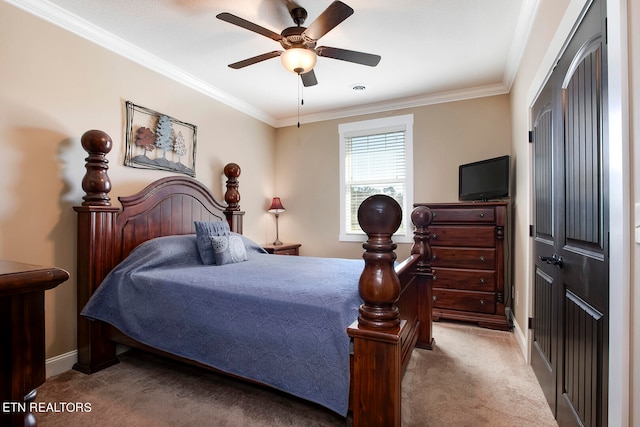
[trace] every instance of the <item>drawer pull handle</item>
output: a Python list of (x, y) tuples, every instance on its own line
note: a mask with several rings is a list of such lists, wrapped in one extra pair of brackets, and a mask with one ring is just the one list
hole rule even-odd
[(432, 236), (433, 241), (434, 240), (437, 240), (437, 235), (435, 232)]
[(484, 256), (480, 256), (480, 262), (484, 263), (485, 262), (485, 258)]
[(434, 254), (432, 257), (432, 260), (435, 260), (433, 261), (437, 260), (437, 255)]
[(437, 212), (432, 212), (432, 218), (435, 218), (437, 216)]
[(434, 273), (432, 276), (432, 281), (436, 281), (437, 279), (437, 277)]
[(438, 298), (436, 298), (438, 297), (434, 295), (433, 297), (432, 295), (432, 301), (436, 302)]
[(484, 306), (485, 304), (485, 302), (482, 298), (479, 302), (481, 306)]
[(480, 278), (480, 283), (483, 284), (485, 283), (485, 279), (484, 278)]
[(484, 218), (485, 215), (484, 212), (481, 212), (480, 215), (481, 218)]

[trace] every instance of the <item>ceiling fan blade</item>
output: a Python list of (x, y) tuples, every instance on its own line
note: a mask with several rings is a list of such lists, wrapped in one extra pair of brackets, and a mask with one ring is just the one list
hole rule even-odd
[(339, 1), (335, 1), (326, 8), (311, 24), (302, 34), (314, 40), (317, 40), (334, 28), (343, 21), (353, 14), (354, 10), (346, 4)]
[(313, 86), (318, 84), (315, 74), (313, 69), (308, 72), (300, 75), (302, 81), (305, 88), (306, 87)]
[(268, 53), (267, 53), (250, 58), (228, 65), (229, 67), (234, 69), (238, 69), (266, 60), (276, 57), (281, 55), (282, 51), (273, 51)]
[(224, 12), (215, 16), (219, 19), (230, 23), (262, 35), (272, 39), (276, 41), (280, 41), (283, 37), (281, 35), (263, 27), (258, 25), (239, 17), (229, 13)]
[(316, 48), (316, 52), (319, 56), (342, 60), (374, 67), (378, 64), (381, 59), (380, 55), (376, 55), (362, 52), (330, 47), (323, 46)]

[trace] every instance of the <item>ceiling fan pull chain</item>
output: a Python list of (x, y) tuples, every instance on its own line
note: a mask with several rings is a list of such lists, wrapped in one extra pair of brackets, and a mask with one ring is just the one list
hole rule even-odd
[(300, 84), (301, 80), (298, 75), (296, 79), (297, 80), (298, 88), (298, 99), (297, 112), (298, 118), (297, 127), (300, 128), (300, 105), (304, 105), (304, 100), (302, 99), (301, 101), (301, 86)]

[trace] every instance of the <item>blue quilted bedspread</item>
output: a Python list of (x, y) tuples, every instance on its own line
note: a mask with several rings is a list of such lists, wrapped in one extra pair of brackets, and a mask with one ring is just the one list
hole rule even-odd
[(108, 322), (131, 337), (150, 346), (187, 358), (242, 377), (258, 381), (302, 398), (322, 405), (344, 416), (348, 411), (349, 367), (349, 338), (345, 330), (356, 319), (361, 300), (358, 294), (358, 281), (364, 265), (362, 260), (278, 256), (265, 254), (259, 246), (245, 238), (249, 261), (223, 265), (203, 265), (200, 260), (194, 235), (164, 237), (145, 242), (109, 274), (81, 312), (83, 316)]

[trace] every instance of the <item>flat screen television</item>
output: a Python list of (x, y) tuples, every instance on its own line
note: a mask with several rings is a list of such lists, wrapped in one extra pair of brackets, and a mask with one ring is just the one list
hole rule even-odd
[(510, 157), (507, 155), (499, 157), (488, 159), (459, 166), (459, 201), (483, 201), (502, 198), (509, 197)]

